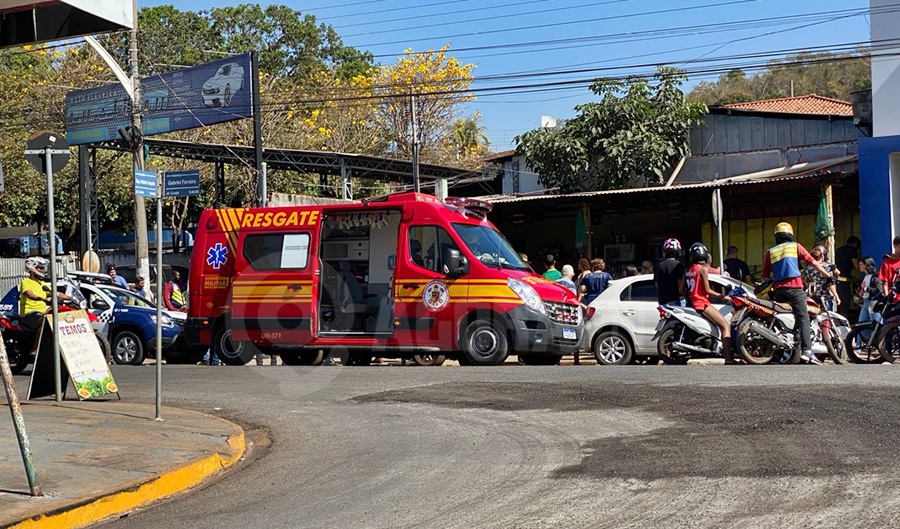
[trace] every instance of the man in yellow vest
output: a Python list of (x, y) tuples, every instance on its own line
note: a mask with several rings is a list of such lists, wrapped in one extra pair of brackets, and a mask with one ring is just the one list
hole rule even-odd
[(172, 275), (172, 280), (165, 285), (164, 296), (163, 296), (166, 308), (173, 311), (187, 312), (187, 308), (186, 287), (184, 283), (181, 279), (181, 273), (177, 270), (173, 270)]

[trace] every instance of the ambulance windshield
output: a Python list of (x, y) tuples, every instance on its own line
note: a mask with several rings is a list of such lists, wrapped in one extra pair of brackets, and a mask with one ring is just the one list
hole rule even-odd
[(522, 270), (530, 270), (523, 262), (517, 253), (500, 233), (489, 227), (482, 225), (474, 225), (454, 223), (454, 229), (472, 253), (483, 263), (500, 268), (508, 268)]

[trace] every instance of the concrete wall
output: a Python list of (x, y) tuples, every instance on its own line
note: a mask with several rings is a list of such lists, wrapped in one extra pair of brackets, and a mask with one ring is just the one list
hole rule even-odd
[(897, 95), (900, 91), (900, 56), (894, 55), (900, 52), (900, 45), (890, 48), (880, 47), (879, 42), (900, 38), (900, 12), (896, 8), (896, 0), (870, 0), (870, 9), (873, 13), (870, 17), (871, 41), (878, 47), (876, 54), (888, 54), (892, 56), (874, 58), (871, 63), (872, 76), (874, 137), (879, 137), (900, 135), (900, 105), (897, 105)]

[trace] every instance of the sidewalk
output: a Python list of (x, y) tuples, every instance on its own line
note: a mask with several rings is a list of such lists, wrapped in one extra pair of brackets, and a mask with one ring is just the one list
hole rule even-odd
[(243, 430), (239, 426), (205, 414), (172, 408), (163, 408), (163, 422), (153, 421), (154, 406), (117, 401), (95, 402), (66, 401), (59, 403), (44, 401), (23, 403), (23, 411), (37, 471), (44, 493), (44, 498), (31, 498), (5, 395), (0, 394), (3, 400), (0, 421), (0, 528), (35, 528), (48, 529), (80, 527), (190, 488), (215, 473), (237, 462), (245, 451)]

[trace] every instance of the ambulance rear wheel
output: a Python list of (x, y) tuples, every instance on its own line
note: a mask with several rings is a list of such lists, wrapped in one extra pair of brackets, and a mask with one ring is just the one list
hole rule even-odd
[(489, 320), (479, 319), (469, 324), (466, 329), (462, 343), (463, 352), (467, 360), (473, 365), (498, 365), (504, 362), (509, 354), (509, 344), (505, 331), (496, 323)]
[(256, 348), (252, 343), (234, 340), (230, 329), (226, 329), (224, 325), (219, 325), (216, 329), (214, 335), (214, 345), (218, 357), (225, 365), (244, 365), (254, 358), (256, 353)]

